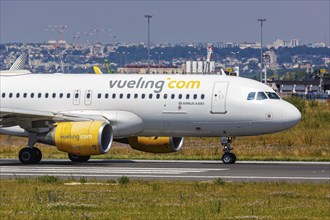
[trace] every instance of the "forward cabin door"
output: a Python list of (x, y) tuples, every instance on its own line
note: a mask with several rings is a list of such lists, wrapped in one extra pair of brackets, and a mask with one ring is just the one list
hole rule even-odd
[(226, 106), (226, 101), (228, 85), (228, 82), (215, 82), (213, 86), (212, 98), (211, 111), (212, 114), (223, 114), (227, 113)]

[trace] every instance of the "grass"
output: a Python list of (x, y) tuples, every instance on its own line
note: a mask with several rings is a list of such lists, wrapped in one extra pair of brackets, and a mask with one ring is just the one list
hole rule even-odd
[[(302, 113), (302, 119), (299, 125), (286, 131), (267, 135), (244, 137), (237, 137), (233, 143), (234, 152), (237, 156), (238, 160), (279, 160), (320, 161), (330, 161), (330, 102), (305, 101), (295, 97), (287, 99), (298, 107)], [(114, 143), (108, 154), (93, 157), (93, 158), (114, 159), (180, 159), (187, 160), (191, 159), (200, 160), (212, 160), (219, 159), (222, 155), (222, 148), (219, 143), (219, 138), (186, 138), (182, 150), (176, 153), (164, 154), (153, 154), (141, 152), (132, 149), (127, 145)], [(0, 136), (0, 157), (5, 158), (16, 158), (20, 149), (26, 145), (28, 139), (22, 138), (3, 136)], [(54, 147), (36, 144), (43, 153), (43, 158), (67, 158), (67, 154), (59, 151)]]
[(330, 199), (329, 184), (275, 182), (271, 183), (229, 183), (218, 179), (212, 182), (141, 181), (125, 179), (125, 184), (121, 183), (123, 177), (117, 180), (98, 182), (93, 181), (74, 184), (70, 181), (47, 181), (51, 178), (47, 177), (43, 179), (17, 179), (0, 181), (1, 193), (0, 215), (1, 219), (330, 219)]

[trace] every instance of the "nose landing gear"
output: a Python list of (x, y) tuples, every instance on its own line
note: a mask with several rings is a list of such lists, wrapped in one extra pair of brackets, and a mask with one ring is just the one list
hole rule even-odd
[(236, 161), (236, 155), (232, 153), (229, 152), (234, 149), (230, 146), (232, 142), (234, 139), (234, 137), (220, 137), (221, 143), (223, 145), (224, 149), (223, 148), (224, 153), (222, 157), (222, 160), (224, 164), (234, 164)]

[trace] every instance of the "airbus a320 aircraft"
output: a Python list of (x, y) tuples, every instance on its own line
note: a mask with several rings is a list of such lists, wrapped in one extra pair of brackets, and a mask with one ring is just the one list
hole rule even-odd
[(127, 143), (134, 149), (147, 152), (158, 153), (168, 153), (180, 150), (185, 137), (220, 137), (224, 150), (222, 161), (227, 164), (235, 163), (236, 157), (232, 152), (231, 144), (234, 137), (238, 136), (259, 135), (281, 131), (295, 126), (300, 120), (301, 114), (294, 106), (283, 100), (268, 86), (253, 80), (238, 77), (215, 75), (165, 75), (115, 74), (109, 75), (103, 74), (32, 74), (26, 71), (1, 72), (1, 90), (0, 133), (5, 134), (28, 137), (28, 147), (22, 149), (19, 153), (19, 160), (25, 164), (38, 163), (42, 157), (40, 150), (33, 145), (38, 142), (56, 146), (61, 151), (67, 152), (72, 162), (83, 162), (89, 160), (90, 156), (107, 153), (110, 149), (113, 141)]

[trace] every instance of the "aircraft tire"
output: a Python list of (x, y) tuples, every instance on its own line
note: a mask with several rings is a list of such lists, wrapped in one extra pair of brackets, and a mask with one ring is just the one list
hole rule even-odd
[(19, 159), (21, 163), (26, 164), (34, 164), (39, 163), (42, 157), (42, 155), (41, 151), (37, 148), (31, 148), (27, 147), (22, 149), (21, 149), (19, 153)]
[(232, 153), (226, 153), (222, 156), (222, 160), (224, 164), (234, 164), (236, 161), (236, 155)]
[(40, 162), (42, 158), (42, 154), (39, 148), (34, 148), (36, 147), (32, 148), (34, 151), (35, 155), (35, 159), (34, 163), (39, 163)]
[(87, 162), (90, 158), (89, 154), (88, 156), (81, 156), (69, 153), (68, 154), (69, 159), (73, 162)]

